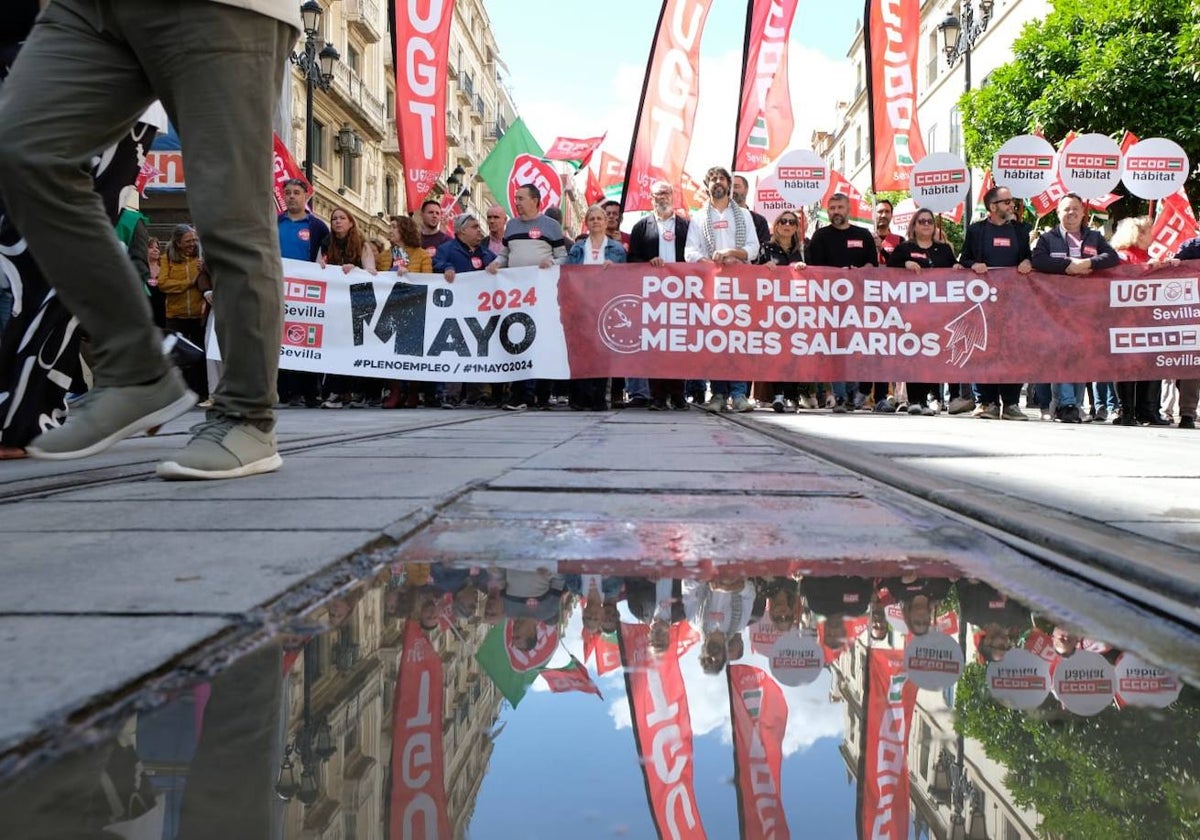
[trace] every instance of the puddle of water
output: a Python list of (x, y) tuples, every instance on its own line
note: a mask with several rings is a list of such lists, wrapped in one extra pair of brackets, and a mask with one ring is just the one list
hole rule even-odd
[(343, 838), (572, 838), (734, 837), (1181, 838), (1200, 836), (1200, 708), (1196, 689), (1152, 664), (1154, 651), (1123, 651), (948, 569), (856, 567), (857, 576), (816, 576), (732, 566), (687, 575), (674, 566), (637, 577), (395, 563), (378, 578), (324, 604), (276, 640), (148, 712), (133, 715), (111, 740), (0, 788), (1, 836), (20, 840), (78, 838)]

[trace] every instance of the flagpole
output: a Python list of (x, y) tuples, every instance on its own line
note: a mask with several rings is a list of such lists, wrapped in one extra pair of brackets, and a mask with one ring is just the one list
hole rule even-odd
[(624, 215), (632, 170), (632, 164), (638, 139), (638, 133), (650, 82), (650, 75), (654, 62), (657, 45), (666, 13), (669, 0), (664, 0), (655, 28), (646, 68), (646, 72), (639, 101), (628, 154), (626, 160), (626, 170), (620, 200), (620, 216)]
[(871, 30), (870, 26), (872, 6), (875, 0), (865, 0), (863, 23), (863, 40), (865, 56), (865, 63), (864, 67), (866, 91), (866, 105), (868, 128), (868, 156), (870, 176), (870, 189), (873, 194), (875, 187), (875, 130), (873, 106), (874, 97), (872, 67)]
[(658, 816), (654, 803), (649, 781), (647, 764), (639, 733), (637, 710), (634, 703), (629, 667), (622, 622), (617, 631), (618, 649), (622, 667), (622, 672), (632, 723), (631, 727), (635, 743), (635, 747), (641, 769), (648, 807), (659, 840), (663, 840), (664, 834), (662, 827), (658, 824)]
[(749, 55), (749, 50), (752, 34), (752, 28), (755, 0), (748, 0), (747, 4), (746, 21), (743, 44), (743, 52), (739, 91), (738, 107), (735, 112), (735, 131), (733, 155), (730, 168), (731, 172), (736, 170), (738, 156), (742, 142), (740, 135), (741, 115), (747, 80), (747, 74)]

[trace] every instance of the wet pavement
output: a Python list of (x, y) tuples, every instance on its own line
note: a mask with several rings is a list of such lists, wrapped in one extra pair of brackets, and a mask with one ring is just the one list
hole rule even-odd
[[(171, 485), (148, 479), (155, 460), (181, 443), (186, 421), (81, 465), (5, 464), (1, 474), (0, 655), (9, 676), (0, 713), (0, 814), (21, 814), (19, 837), (558, 837), (652, 837), (694, 800), (707, 837), (759, 836), (749, 813), (787, 821), (796, 836), (863, 837), (863, 823), (899, 817), (880, 803), (909, 801), (903, 835), (949, 837), (957, 822), (993, 837), (1199, 837), (1195, 683), (1200, 676), (1195, 589), (1196, 512), (1187, 507), (1199, 438), (1186, 432), (937, 418), (754, 413), (733, 418), (639, 412), (506, 414), (469, 412), (283, 412), (280, 428), (286, 467), (277, 475), (235, 482)], [(888, 726), (904, 720), (909, 793), (898, 798), (900, 773), (863, 764)], [(640, 768), (657, 767), (671, 778), (686, 747), (694, 787), (656, 786)], [(662, 728), (664, 711), (686, 701), (692, 738)], [(723, 655), (743, 654), (713, 674), (712, 630), (728, 621)], [(772, 719), (783, 769), (772, 771), (775, 748), (744, 721)], [(909, 628), (913, 599), (935, 616), (930, 635)], [(989, 609), (1004, 617), (1002, 654), (988, 647)], [(581, 684), (575, 657), (604, 696), (547, 689)], [(113, 800), (113, 776), (141, 762), (137, 781)], [(298, 783), (285, 805), (273, 789), (289, 763)], [(748, 780), (773, 776), (781, 794), (778, 807)], [(422, 833), (416, 814), (444, 814), (443, 833)], [(432, 772), (438, 759), (443, 783), (399, 788)], [(443, 683), (443, 692), (398, 692), (400, 685)], [(788, 631), (777, 646), (770, 620), (776, 609)], [(123, 815), (141, 826), (102, 834)], [(897, 691), (871, 694), (871, 674)], [(263, 702), (223, 704), (230, 694)], [(637, 712), (659, 723), (634, 728)]]

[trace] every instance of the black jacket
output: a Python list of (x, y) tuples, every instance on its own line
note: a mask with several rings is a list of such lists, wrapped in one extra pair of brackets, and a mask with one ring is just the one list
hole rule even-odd
[[(1034, 269), (1044, 273), (1064, 274), (1071, 261), (1064, 231), (1060, 225), (1044, 232), (1039, 238), (1032, 251), (1031, 261)], [(1121, 261), (1119, 256), (1099, 231), (1089, 228), (1083, 230), (1081, 249), (1082, 258), (1090, 260), (1093, 269), (1104, 269), (1118, 265)]]
[[(631, 230), (628, 251), (628, 262), (648, 262), (659, 255), (659, 229), (656, 215), (652, 213), (637, 222)], [(677, 262), (685, 262), (684, 254), (689, 226), (689, 219), (676, 213), (675, 222), (675, 253)]]

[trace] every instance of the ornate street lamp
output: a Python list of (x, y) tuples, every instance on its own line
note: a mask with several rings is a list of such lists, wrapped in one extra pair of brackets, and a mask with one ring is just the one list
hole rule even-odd
[[(994, 0), (979, 0), (980, 18), (977, 22), (971, 0), (962, 0), (962, 21), (949, 12), (937, 28), (941, 36), (943, 49), (949, 66), (953, 67), (960, 57), (963, 59), (964, 75), (964, 93), (971, 91), (971, 52), (974, 44), (988, 28), (994, 6)], [(972, 203), (971, 186), (969, 183), (965, 203), (964, 223), (969, 223), (972, 216)], [(972, 171), (968, 166), (968, 182)]]
[[(968, 776), (963, 761), (963, 740), (960, 735), (957, 761), (945, 748), (941, 751), (934, 767), (934, 778), (928, 789), (930, 797), (940, 805), (950, 805), (952, 809), (949, 838), (953, 840), (989, 840), (983, 804), (983, 793)], [(970, 804), (970, 818), (969, 825), (963, 814), (968, 800)]]
[(302, 72), (306, 85), (306, 139), (304, 169), (306, 179), (311, 185), (313, 181), (313, 153), (314, 143), (313, 88), (328, 91), (332, 83), (335, 65), (340, 57), (338, 51), (330, 43), (324, 43), (318, 50), (320, 22), (324, 12), (322, 4), (316, 0), (306, 0), (300, 8), (305, 37), (303, 52), (293, 52), (290, 57), (291, 62)]

